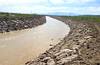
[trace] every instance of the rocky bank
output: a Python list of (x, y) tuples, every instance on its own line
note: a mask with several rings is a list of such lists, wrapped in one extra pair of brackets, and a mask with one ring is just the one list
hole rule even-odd
[(21, 18), (15, 17), (14, 18), (8, 17), (4, 17), (0, 18), (0, 33), (3, 33), (13, 31), (25, 29), (35, 27), (39, 25), (43, 25), (41, 24), (46, 23), (46, 19), (45, 16), (33, 16), (31, 17), (25, 17)]
[(26, 63), (25, 65), (100, 65), (100, 23), (98, 22), (93, 22), (85, 20), (70, 19), (62, 17), (58, 17), (52, 16), (52, 17), (61, 21), (67, 24), (68, 26), (69, 24), (70, 29), (71, 29), (68, 35), (56, 45), (51, 48), (45, 52), (41, 54), (36, 58), (32, 60), (31, 61)]

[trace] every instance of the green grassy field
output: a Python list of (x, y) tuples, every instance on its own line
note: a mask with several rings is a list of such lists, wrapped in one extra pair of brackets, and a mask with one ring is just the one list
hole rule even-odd
[(100, 15), (85, 15), (81, 16), (61, 16), (64, 17), (76, 19), (80, 19), (89, 20), (95, 22), (100, 22)]
[(27, 17), (36, 16), (40, 16), (42, 15), (31, 14), (27, 14), (15, 13), (8, 13), (0, 12), (0, 17)]

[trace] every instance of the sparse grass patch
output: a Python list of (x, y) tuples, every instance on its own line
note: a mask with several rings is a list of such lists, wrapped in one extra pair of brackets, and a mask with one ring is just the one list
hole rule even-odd
[(8, 13), (0, 12), (0, 17), (27, 17), (36, 16), (40, 16), (42, 15), (31, 14), (27, 14), (15, 13)]
[(62, 16), (60, 17), (65, 17), (69, 18), (78, 19), (89, 20), (95, 22), (100, 22), (100, 15), (85, 15), (81, 16)]

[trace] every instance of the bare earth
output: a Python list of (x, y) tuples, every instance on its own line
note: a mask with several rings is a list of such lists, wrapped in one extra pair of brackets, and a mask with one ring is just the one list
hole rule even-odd
[(54, 17), (53, 15), (53, 18), (57, 19), (67, 24), (68, 26), (69, 24), (70, 30), (70, 31), (68, 35), (66, 36), (65, 37), (63, 40), (56, 45), (34, 59), (29, 62), (28, 62), (24, 65), (100, 65), (100, 23), (98, 22), (92, 22), (84, 20), (76, 20), (59, 17)]

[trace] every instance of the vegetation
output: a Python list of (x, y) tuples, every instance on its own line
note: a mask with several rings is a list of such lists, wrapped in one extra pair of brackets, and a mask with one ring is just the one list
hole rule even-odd
[(64, 17), (76, 19), (81, 19), (88, 20), (96, 22), (96, 21), (99, 22), (100, 22), (100, 15), (84, 15), (80, 16), (61, 16)]
[(39, 16), (41, 15), (33, 14), (27, 14), (15, 13), (8, 13), (0, 12), (0, 17), (28, 17), (35, 16)]

